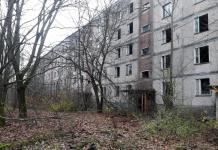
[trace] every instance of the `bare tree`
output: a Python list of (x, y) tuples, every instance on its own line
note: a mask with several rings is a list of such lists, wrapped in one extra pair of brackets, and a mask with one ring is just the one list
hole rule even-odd
[[(10, 48), (8, 44), (10, 42), (8, 38), (10, 36), (10, 32), (8, 31), (8, 27), (11, 23), (11, 20), (13, 16), (13, 7), (11, 6), (12, 2), (13, 1), (8, 1), (8, 6), (6, 10), (5, 16), (2, 14), (4, 14), (2, 9), (0, 10), (1, 14), (0, 27), (1, 32), (0, 35), (0, 126), (6, 125), (5, 124), (5, 106), (6, 98), (8, 87), (9, 80), (11, 76), (11, 60), (15, 58), (14, 56), (11, 56), (11, 58), (9, 58), (9, 50)], [(0, 3), (1, 6), (3, 4), (1, 3)]]
[(78, 45), (69, 51), (70, 52), (67, 59), (71, 64), (81, 71), (80, 75), (81, 81), (82, 85), (85, 77), (92, 86), (92, 89), (94, 93), (98, 112), (103, 112), (103, 105), (106, 98), (104, 95), (103, 82), (101, 82), (105, 79), (109, 79), (107, 73), (105, 69), (105, 65), (108, 64), (108, 57), (115, 51), (116, 47), (113, 43), (116, 34), (122, 22), (121, 20), (122, 10), (122, 6), (116, 3), (115, 5), (111, 0), (107, 6), (106, 4), (101, 12), (96, 9), (91, 9), (89, 6), (87, 1), (83, 1), (83, 7), (87, 10), (87, 15), (82, 14), (82, 18), (86, 17), (86, 23), (88, 19), (88, 23), (82, 26), (79, 24), (78, 32), (74, 33), (78, 35)]
[(168, 5), (170, 6), (168, 7), (164, 7), (164, 4), (159, 0), (158, 1), (159, 5), (162, 7), (165, 14), (165, 15), (169, 17), (169, 22), (170, 38), (171, 36), (170, 43), (170, 55), (169, 59), (170, 63), (168, 70), (163, 70), (163, 78), (166, 84), (165, 85), (165, 89), (163, 95), (163, 99), (166, 109), (172, 109), (174, 104), (175, 92), (174, 94), (175, 86), (173, 76), (173, 69), (174, 47), (174, 40), (175, 42), (174, 35), (174, 14), (177, 7), (178, 1), (179, 0), (170, 0)]
[[(19, 104), (19, 116), (23, 118), (23, 117), (27, 117), (27, 109), (25, 96), (25, 92), (27, 87), (35, 73), (40, 61), (41, 55), (45, 47), (45, 43), (47, 36), (60, 9), (64, 4), (65, 0), (55, 0), (53, 1), (45, 0), (38, 2), (39, 10), (38, 16), (35, 18), (31, 18), (26, 21), (24, 15), (23, 15), (26, 10), (24, 8), (27, 1), (25, 0), (9, 0), (7, 6), (8, 9), (10, 10), (6, 19), (7, 20), (7, 45), (9, 52), (9, 59), (11, 59), (16, 79), (17, 96)], [(22, 54), (29, 53), (29, 56), (24, 59), (23, 61)], [(16, 55), (15, 59), (12, 58)]]

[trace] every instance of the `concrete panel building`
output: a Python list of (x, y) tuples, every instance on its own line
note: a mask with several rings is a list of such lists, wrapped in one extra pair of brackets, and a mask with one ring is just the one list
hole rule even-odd
[(107, 87), (107, 92), (108, 96), (110, 96), (113, 101), (117, 101), (125, 103), (128, 97), (128, 94), (122, 91), (133, 89), (141, 89), (141, 88), (145, 89), (152, 88), (151, 80), (152, 66), (152, 60), (151, 56), (152, 52), (152, 14), (152, 2), (149, 0), (127, 0), (123, 1), (119, 1), (124, 5), (125, 5), (124, 16), (122, 16), (123, 23), (120, 27), (117, 32), (117, 39), (115, 39), (114, 44), (117, 48), (116, 52), (109, 57), (110, 63), (106, 66), (108, 75), (115, 85)]
[[(217, 16), (218, 10), (217, 1), (201, 0), (192, 1), (188, 0), (179, 0), (173, 12), (174, 27), (170, 30), (171, 16), (167, 13), (172, 13), (172, 5), (171, 1), (162, 0), (160, 3), (158, 1), (154, 1), (153, 21), (154, 35), (153, 75), (153, 88), (157, 91), (156, 100), (157, 104), (163, 104), (162, 97), (164, 93), (164, 84), (163, 73), (166, 74), (169, 69), (169, 62), (171, 58), (173, 61), (173, 78), (175, 87), (175, 105), (181, 105), (190, 106), (193, 108), (201, 108), (204, 110), (209, 110), (213, 113), (215, 106), (215, 94), (211, 92), (208, 85), (218, 85), (218, 60), (217, 62), (218, 54), (217, 48), (218, 44), (217, 30), (218, 28)], [(170, 56), (171, 42), (173, 41), (174, 45), (173, 56)], [(173, 32), (173, 39), (171, 39), (171, 32)]]

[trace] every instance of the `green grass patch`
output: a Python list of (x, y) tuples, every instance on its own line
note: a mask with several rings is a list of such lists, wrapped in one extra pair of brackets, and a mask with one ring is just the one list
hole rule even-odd
[(190, 118), (188, 119), (183, 117), (176, 111), (164, 111), (162, 110), (157, 113), (154, 119), (149, 122), (146, 122), (143, 126), (143, 128), (147, 133), (152, 134), (158, 134), (158, 135), (167, 137), (170, 136), (175, 136), (179, 138), (184, 138), (184, 139), (192, 136), (198, 133), (199, 129), (199, 125), (198, 124), (195, 120)]

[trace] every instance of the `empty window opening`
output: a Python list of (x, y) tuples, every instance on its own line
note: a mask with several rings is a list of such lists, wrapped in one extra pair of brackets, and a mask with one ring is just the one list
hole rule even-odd
[(149, 48), (143, 48), (141, 54), (142, 56), (150, 54), (149, 53)]
[(133, 23), (132, 21), (129, 25), (129, 34), (133, 33)]
[(197, 64), (208, 63), (209, 61), (209, 46), (206, 46), (202, 47), (196, 48), (194, 53), (195, 55), (195, 61), (194, 59), (195, 64)]
[(126, 76), (128, 76), (132, 75), (132, 64), (128, 64), (127, 66), (126, 64)]
[(142, 74), (142, 78), (149, 78), (149, 71), (143, 71)]
[(171, 56), (169, 55), (164, 55), (166, 56), (162, 56), (162, 69), (166, 69), (170, 68), (171, 58)]
[(210, 83), (210, 79), (209, 78), (205, 78), (203, 79), (197, 79), (196, 82), (196, 89), (197, 87), (196, 91), (196, 95), (211, 95), (211, 92), (209, 87)]
[(121, 58), (121, 48), (117, 48), (117, 58)]
[(209, 30), (208, 18), (208, 14), (198, 17), (195, 18), (195, 33), (199, 33), (204, 32)]
[(116, 78), (120, 77), (120, 67), (115, 67), (115, 74), (116, 72), (115, 77), (118, 77)]
[(128, 55), (132, 55), (133, 53), (133, 44), (131, 43), (130, 45), (129, 43), (126, 54)]
[(134, 8), (133, 7), (133, 3), (130, 3), (129, 8), (129, 12), (132, 13), (133, 13)]
[(172, 33), (171, 28), (169, 28), (167, 29), (162, 31), (162, 37), (163, 43), (167, 43), (171, 42), (172, 38), (171, 40), (171, 31)]
[(118, 29), (118, 39), (121, 39), (121, 29)]

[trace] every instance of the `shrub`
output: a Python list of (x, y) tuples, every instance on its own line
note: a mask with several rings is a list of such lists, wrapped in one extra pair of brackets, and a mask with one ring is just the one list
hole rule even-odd
[(207, 123), (209, 127), (213, 128), (218, 129), (218, 120), (211, 120)]
[(59, 103), (55, 103), (50, 105), (49, 110), (55, 112), (63, 112), (72, 111), (73, 109), (73, 102), (66, 100), (60, 102)]
[(197, 133), (198, 129), (196, 126), (196, 121), (195, 123), (194, 119), (186, 119), (180, 115), (177, 111), (159, 111), (155, 117), (155, 119), (151, 121), (144, 126), (146, 131), (151, 134), (159, 134), (163, 136), (176, 136), (180, 138), (186, 138), (193, 135)]

